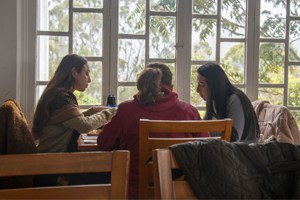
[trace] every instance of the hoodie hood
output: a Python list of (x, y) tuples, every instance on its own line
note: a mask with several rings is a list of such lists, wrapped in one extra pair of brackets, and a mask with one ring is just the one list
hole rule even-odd
[(155, 112), (167, 110), (179, 103), (178, 95), (177, 93), (172, 91), (173, 90), (165, 85), (162, 85), (162, 90), (165, 94), (165, 95), (159, 98), (155, 104), (146, 106), (140, 103), (140, 102), (138, 99), (138, 94), (134, 95), (134, 102), (138, 104), (140, 108), (149, 112), (150, 111)]

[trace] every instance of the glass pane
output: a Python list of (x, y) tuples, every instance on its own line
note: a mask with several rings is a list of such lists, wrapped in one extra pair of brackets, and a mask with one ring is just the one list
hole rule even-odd
[(300, 60), (300, 21), (291, 21), (290, 23), (290, 27), (289, 44), (289, 61), (295, 61), (299, 62)]
[(146, 5), (146, 4), (145, 0), (137, 0), (133, 3), (132, 4), (132, 0), (120, 0), (119, 3), (119, 33), (132, 34), (138, 34), (140, 35), (145, 33)]
[(74, 0), (73, 5), (74, 7), (81, 8), (103, 8), (103, 0)]
[(101, 104), (102, 102), (102, 71), (102, 62), (93, 62), (89, 61), (88, 63), (90, 68), (90, 72), (91, 82), (89, 85), (89, 86), (85, 92), (81, 93), (80, 99), (79, 101), (83, 103), (81, 104)]
[(35, 100), (35, 102), (36, 104), (39, 100), (46, 87), (45, 85), (39, 85), (37, 86), (36, 87), (36, 93), (35, 98), (36, 96)]
[(289, 66), (288, 75), (288, 105), (291, 106), (300, 106), (300, 80), (300, 65), (298, 66)]
[(291, 110), (291, 112), (293, 116), (297, 123), (299, 129), (300, 125), (300, 114), (299, 110), (293, 111), (295, 110)]
[(300, 9), (300, 1), (298, 0), (290, 0), (290, 15), (293, 16), (297, 16), (299, 17), (300, 15), (300, 11), (299, 13)]
[(276, 1), (276, 2), (268, 0), (261, 0), (261, 4), (260, 23), (260, 34), (262, 38), (285, 38), (285, 34), (286, 30), (285, 28), (286, 24), (286, 8), (285, 1)]
[(205, 119), (204, 118), (206, 111), (202, 110), (200, 111), (199, 109), (198, 111), (200, 115), (201, 119)]
[(101, 13), (74, 13), (74, 17), (73, 24), (74, 29), (73, 33), (74, 39), (73, 45), (74, 49), (74, 52), (83, 56), (96, 56), (100, 57), (102, 56), (103, 34), (103, 17)]
[(217, 14), (217, 0), (193, 0), (193, 13), (198, 14), (213, 15)]
[(174, 17), (170, 17), (152, 16), (154, 17), (150, 17), (150, 42), (149, 40), (150, 47), (149, 51), (150, 56), (148, 57), (153, 58), (161, 58), (170, 59), (175, 58), (175, 50), (176, 28), (176, 18)]
[(193, 19), (192, 24), (193, 25), (192, 30), (192, 60), (201, 60), (212, 61), (216, 60), (216, 20), (214, 19)]
[(283, 105), (283, 100), (284, 92), (283, 88), (259, 88), (258, 93), (258, 99), (261, 100), (266, 100), (270, 101), (270, 103), (278, 105)]
[(37, 80), (43, 81), (47, 81), (52, 77), (62, 58), (67, 54), (68, 54), (68, 37), (58, 36), (38, 36), (37, 39), (37, 54), (38, 52), (37, 59), (38, 66), (37, 69)]
[(238, 0), (240, 1), (233, 0), (235, 1), (232, 0), (228, 1), (223, 1), (222, 6), (221, 29), (221, 37), (228, 38), (244, 38), (245, 36), (245, 32), (246, 12), (247, 8), (246, 7), (246, 0)]
[(133, 97), (138, 91), (136, 86), (121, 86), (119, 87), (118, 87), (117, 104), (119, 104), (124, 101), (133, 99)]
[(190, 96), (190, 103), (194, 106), (201, 107), (205, 107), (206, 105), (206, 103), (200, 96), (197, 92), (197, 88), (198, 84), (197, 79), (197, 70), (199, 66), (197, 65), (192, 65), (191, 68), (191, 73)]
[(118, 81), (136, 81), (137, 79), (137, 75), (145, 65), (145, 41), (143, 40), (131, 39), (133, 40), (127, 39), (120, 39), (119, 41), (118, 68)]
[(245, 47), (244, 43), (234, 42), (222, 42), (220, 46), (221, 48), (220, 52), (221, 58), (221, 66), (225, 71), (232, 84), (244, 84), (244, 68), (245, 64), (244, 63), (245, 59), (244, 57)]
[(37, 25), (37, 29), (41, 31), (68, 31), (69, 23), (69, 0), (39, 0), (38, 3), (38, 12)]
[(171, 12), (175, 12), (176, 10), (176, 0), (160, 1), (162, 0), (151, 0), (150, 3), (150, 9), (153, 11)]
[(267, 83), (278, 84), (283, 83), (284, 79), (284, 59), (285, 55), (284, 50), (284, 43), (262, 43), (260, 44), (259, 55), (259, 83)]

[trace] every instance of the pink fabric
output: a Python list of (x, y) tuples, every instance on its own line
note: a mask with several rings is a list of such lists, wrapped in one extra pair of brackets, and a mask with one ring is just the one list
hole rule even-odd
[[(154, 105), (148, 106), (142, 106), (134, 95), (134, 100), (121, 103), (118, 107), (116, 115), (112, 118), (110, 122), (104, 126), (103, 133), (99, 135), (97, 142), (100, 150), (112, 150), (117, 149), (126, 150), (130, 150), (131, 154), (130, 180), (129, 183), (129, 198), (134, 199), (138, 199), (138, 179), (139, 137), (139, 119), (172, 120), (201, 120), (199, 113), (196, 108), (187, 103), (180, 101), (177, 94), (169, 90), (169, 94), (165, 96), (158, 102)], [(187, 134), (182, 133), (174, 136), (177, 137), (209, 137), (209, 133)]]
[(275, 140), (279, 142), (285, 143), (289, 143), (293, 144), (298, 145), (300, 144), (300, 133), (296, 121), (293, 116), (291, 112), (289, 111), (287, 107), (280, 105), (274, 105), (267, 101), (262, 101), (258, 100), (253, 102), (251, 102), (257, 115), (261, 133), (259, 138), (258, 143), (266, 143)]

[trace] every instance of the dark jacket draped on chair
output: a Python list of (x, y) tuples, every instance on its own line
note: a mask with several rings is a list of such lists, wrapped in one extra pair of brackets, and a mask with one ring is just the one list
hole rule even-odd
[(200, 199), (206, 199), (210, 198), (221, 199), (257, 199), (266, 198), (273, 199), (277, 198), (284, 199), (293, 198), (300, 199), (300, 147), (292, 144), (273, 142), (262, 144), (228, 143), (224, 141), (214, 140), (205, 140), (203, 141), (191, 142), (171, 146), (171, 149), (194, 193)]

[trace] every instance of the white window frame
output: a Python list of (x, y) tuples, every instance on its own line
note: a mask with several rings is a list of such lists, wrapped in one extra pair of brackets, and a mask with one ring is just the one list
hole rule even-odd
[[(17, 59), (17, 98), (23, 106), (24, 113), (30, 120), (33, 113), (35, 102), (35, 89), (36, 43), (36, 18), (37, 12), (36, 5), (36, 0), (17, 0), (17, 27), (18, 33), (17, 42), (18, 46)], [(190, 88), (190, 72), (185, 71), (194, 63), (191, 63), (191, 37), (185, 37), (191, 34), (191, 23), (185, 23), (186, 21), (190, 22), (192, 18), (192, 0), (177, 0), (177, 22), (176, 57), (175, 61), (176, 65), (176, 70), (177, 90), (181, 99), (188, 102), (190, 101), (190, 91), (186, 88)], [(118, 0), (104, 0), (103, 6), (104, 12), (103, 16), (104, 20), (103, 34), (110, 36), (110, 40), (103, 40), (104, 49), (103, 54), (103, 74), (109, 74), (109, 76), (103, 76), (103, 102), (105, 99), (105, 95), (117, 93), (117, 87), (125, 84), (118, 83), (117, 74), (117, 67), (118, 57), (116, 53), (109, 53), (118, 51), (118, 38), (123, 37), (118, 32)], [(246, 39), (245, 46), (246, 50), (245, 55), (245, 91), (251, 101), (256, 100), (258, 96), (258, 87), (263, 85), (258, 83), (259, 47), (259, 26), (260, 22), (259, 20), (260, 0), (247, 0), (247, 18)], [(286, 57), (285, 62), (285, 82), (282, 84), (285, 90), (284, 99), (284, 105), (287, 105), (287, 69), (289, 64)], [(154, 61), (149, 59), (149, 45), (146, 40), (146, 63)], [(146, 30), (149, 22), (149, 12), (147, 8), (146, 17)], [(283, 41), (288, 45), (288, 37)], [(289, 24), (290, 18), (287, 18), (287, 27)], [(128, 85), (135, 85), (135, 83), (128, 83)], [(149, 0), (147, 0), (147, 5), (149, 8)], [(293, 19), (299, 19), (300, 17), (293, 17)], [(293, 64), (299, 65), (299, 61)], [(220, 32), (220, 27), (217, 28), (218, 32)], [(289, 51), (286, 46), (285, 52)], [(220, 57), (217, 54), (217, 61)], [(300, 109), (298, 106), (293, 109)], [(150, 36), (146, 34), (146, 39)], [(221, 0), (217, 1), (221, 4)]]

